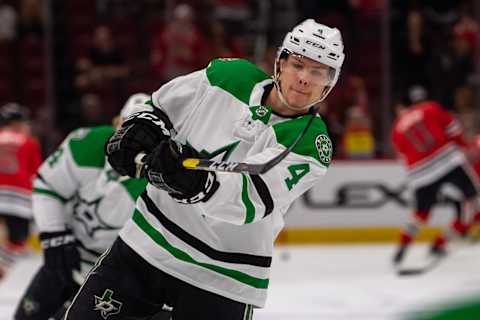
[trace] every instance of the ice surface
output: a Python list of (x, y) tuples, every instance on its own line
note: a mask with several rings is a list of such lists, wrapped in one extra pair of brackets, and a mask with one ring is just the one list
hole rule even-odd
[[(266, 309), (255, 309), (254, 320), (311, 320), (315, 319), (342, 320), (395, 320), (402, 319), (406, 313), (416, 310), (423, 311), (439, 308), (446, 302), (463, 297), (480, 294), (480, 245), (456, 248), (439, 266), (428, 273), (420, 276), (398, 277), (393, 271), (390, 262), (394, 249), (392, 245), (351, 245), (347, 246), (332, 246), (280, 247), (275, 250), (268, 300)], [(11, 320), (14, 308), (25, 287), (42, 260), (38, 255), (20, 260), (0, 284), (0, 320)], [(421, 262), (428, 249), (423, 246), (416, 246), (408, 259), (412, 264)]]

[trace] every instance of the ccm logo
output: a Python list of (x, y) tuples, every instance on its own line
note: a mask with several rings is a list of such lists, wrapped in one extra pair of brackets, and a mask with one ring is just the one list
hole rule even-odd
[(306, 44), (308, 44), (314, 47), (322, 49), (326, 49), (324, 48), (326, 47), (316, 42), (310, 40), (306, 40)]
[(54, 238), (42, 240), (41, 243), (42, 248), (45, 249), (57, 247), (71, 243), (75, 243), (75, 237), (72, 235), (67, 235), (63, 236), (55, 237)]
[(215, 162), (208, 167), (211, 168), (215, 170), (224, 171), (233, 171), (238, 165), (238, 163), (234, 162), (222, 162), (218, 161), (220, 162)]

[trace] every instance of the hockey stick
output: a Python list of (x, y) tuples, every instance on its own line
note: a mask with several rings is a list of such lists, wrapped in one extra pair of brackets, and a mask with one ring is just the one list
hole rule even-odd
[[(252, 164), (240, 162), (222, 161), (217, 161), (206, 159), (188, 158), (183, 160), (182, 164), (186, 169), (195, 170), (201, 170), (219, 172), (225, 172), (246, 173), (254, 175), (263, 174), (267, 172), (281, 161), (291, 152), (304, 136), (313, 122), (316, 112), (313, 107), (308, 111), (311, 116), (304, 128), (291, 145), (275, 157), (265, 163), (259, 164)], [(135, 158), (135, 162), (137, 167), (136, 176), (140, 178), (140, 174), (143, 164), (143, 159), (146, 153), (140, 152)]]
[(421, 275), (426, 273), (430, 271), (440, 264), (440, 262), (446, 257), (446, 253), (445, 255), (442, 255), (436, 256), (426, 264), (423, 266), (417, 267), (413, 267), (397, 268), (396, 273), (400, 276), (406, 276)]
[(465, 239), (462, 238), (458, 239), (453, 239), (449, 241), (448, 246), (448, 251), (444, 254), (440, 254), (431, 256), (431, 260), (426, 263), (425, 265), (416, 267), (403, 267), (397, 266), (396, 271), (399, 276), (403, 276), (420, 275), (424, 274), (430, 271), (440, 265), (442, 261), (444, 261), (446, 257), (454, 255), (463, 249), (469, 247), (475, 243), (469, 236)]

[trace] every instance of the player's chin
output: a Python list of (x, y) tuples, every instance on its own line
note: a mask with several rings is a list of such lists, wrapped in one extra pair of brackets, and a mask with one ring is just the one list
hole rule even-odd
[(301, 98), (292, 99), (289, 101), (289, 105), (290, 105), (292, 109), (298, 110), (300, 111), (304, 109), (311, 103), (310, 99), (309, 99), (305, 97), (299, 97)]

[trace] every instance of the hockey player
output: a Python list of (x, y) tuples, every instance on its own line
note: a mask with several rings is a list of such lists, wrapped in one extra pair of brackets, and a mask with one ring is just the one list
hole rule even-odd
[[(415, 200), (415, 209), (411, 219), (401, 233), (399, 246), (393, 258), (394, 264), (398, 266), (402, 261), (409, 246), (419, 231), (419, 228), (427, 223), (432, 207), (438, 202), (440, 189), (447, 184), (455, 186), (461, 193), (467, 202), (471, 202), (477, 193), (474, 182), (475, 177), (471, 174), (471, 170), (462, 150), (467, 145), (463, 137), (462, 127), (452, 114), (446, 111), (438, 104), (432, 101), (422, 101), (409, 107), (401, 106), (397, 107), (397, 117), (392, 130), (392, 142), (397, 152), (404, 158), (407, 169), (409, 186), (412, 188)], [(447, 233), (439, 235), (432, 244), (431, 253), (436, 256), (445, 254), (445, 244), (449, 234), (461, 234), (465, 232), (465, 225), (460, 214), (452, 223), (451, 228)]]
[(4, 217), (8, 233), (6, 248), (6, 254), (20, 254), (24, 252), (26, 241), (29, 235), (29, 224), (32, 217), (31, 204), (32, 181), (35, 173), (42, 160), (40, 146), (36, 139), (31, 136), (28, 111), (26, 108), (14, 103), (8, 103), (0, 108), (0, 216)]
[[(284, 215), (293, 201), (319, 181), (326, 172), (332, 158), (332, 146), (323, 120), (311, 110), (314, 105), (326, 98), (337, 81), (344, 58), (342, 38), (338, 29), (325, 26), (309, 18), (287, 34), (277, 56), (273, 79), (248, 61), (237, 59), (215, 59), (204, 69), (173, 79), (154, 92), (151, 101), (155, 111), (137, 114), (128, 118), (106, 145), (108, 160), (120, 173), (134, 176), (136, 172), (135, 157), (142, 151), (147, 153), (143, 170), (149, 182), (146, 190), (139, 199), (132, 219), (128, 221), (110, 250), (101, 257), (76, 296), (66, 315), (67, 320), (87, 320), (104, 318), (131, 319), (151, 315), (156, 306), (166, 303), (173, 307), (172, 319), (225, 320), (252, 319), (253, 307), (263, 307), (266, 301), (274, 239), (284, 225)], [(183, 169), (181, 160), (190, 157), (205, 157), (217, 160), (230, 160), (251, 163), (265, 163), (291, 145), (310, 119), (314, 120), (300, 143), (281, 161), (269, 171), (261, 175), (222, 173)]]
[[(146, 179), (134, 179), (120, 175), (105, 161), (104, 144), (116, 129), (110, 125), (88, 128), (81, 128), (73, 131), (53, 154), (48, 157), (40, 168), (34, 183), (33, 208), (35, 221), (38, 227), (44, 255), (44, 263), (38, 271), (18, 304), (15, 314), (15, 320), (57, 320), (64, 311), (63, 307), (78, 289), (81, 282), (97, 259), (112, 243), (126, 220), (131, 217), (136, 199), (145, 188)], [(119, 125), (128, 115), (138, 111), (152, 110), (149, 106), (138, 104), (150, 99), (147, 94), (135, 94), (128, 99), (118, 119), (113, 120)]]

